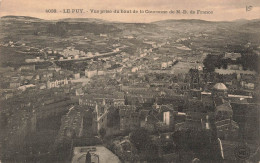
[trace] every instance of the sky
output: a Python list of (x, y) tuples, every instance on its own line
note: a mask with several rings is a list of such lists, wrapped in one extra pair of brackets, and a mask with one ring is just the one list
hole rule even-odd
[[(30, 16), (45, 19), (52, 20), (66, 18), (97, 18), (111, 21), (132, 22), (149, 22), (168, 19), (200, 19), (214, 21), (230, 21), (238, 19), (260, 19), (260, 0), (45, 0), (41, 1), (37, 0), (0, 0), (0, 17), (8, 15), (25, 16)], [(194, 10), (196, 14), (169, 14), (131, 13), (126, 14), (122, 13), (109, 13), (103, 14), (90, 12), (91, 9), (98, 10), (136, 10), (165, 11), (188, 10), (186, 11)], [(84, 13), (68, 13), (63, 13), (63, 9), (68, 9), (72, 12), (72, 9), (83, 9)], [(206, 11), (213, 11), (213, 14), (197, 14), (197, 10)], [(57, 13), (46, 13), (46, 9), (56, 9)], [(246, 6), (252, 6), (251, 11), (246, 11)]]

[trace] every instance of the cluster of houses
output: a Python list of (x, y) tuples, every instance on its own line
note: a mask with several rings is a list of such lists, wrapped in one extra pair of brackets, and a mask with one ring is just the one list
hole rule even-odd
[[(154, 89), (152, 87), (122, 86), (118, 88), (113, 88), (110, 90), (97, 91), (83, 90), (76, 90), (76, 95), (78, 96), (81, 109), (86, 109), (92, 111), (92, 119), (93, 117), (92, 130), (94, 124), (95, 128), (93, 133), (97, 133), (102, 128), (106, 129), (109, 136), (123, 131), (130, 131), (142, 127), (152, 132), (159, 130), (166, 131), (174, 131), (176, 124), (180, 128), (182, 122), (179, 122), (180, 117), (185, 117), (181, 120), (187, 120), (193, 117), (192, 112), (204, 112), (204, 108), (213, 110), (212, 114), (207, 115), (209, 116), (218, 117), (223, 117), (216, 121), (216, 125), (223, 126), (227, 125), (231, 126), (231, 130), (238, 129), (238, 124), (232, 120), (233, 113), (232, 108), (228, 99), (235, 101), (234, 99), (240, 100), (242, 98), (250, 100), (253, 96), (238, 95), (228, 94), (228, 88), (223, 83), (219, 83), (210, 88), (211, 92), (206, 92), (201, 89), (196, 91), (197, 90), (184, 89), (178, 85), (171, 89), (160, 88)], [(199, 115), (204, 122), (203, 126), (208, 126), (206, 120), (207, 114), (197, 113), (197, 120)], [(225, 131), (229, 132), (229, 129), (224, 130), (220, 127), (219, 131), (219, 135), (225, 135), (223, 137), (227, 137)], [(175, 94), (180, 92), (182, 89), (183, 95)], [(193, 77), (190, 80), (196, 81)], [(222, 100), (218, 98), (223, 97)], [(182, 107), (184, 110), (180, 111)], [(172, 92), (176, 89), (175, 93)], [(190, 88), (192, 86), (188, 84)], [(110, 122), (116, 120), (116, 122)]]
[[(214, 74), (204, 73), (202, 66), (194, 62), (195, 68), (191, 69), (184, 64), (176, 68), (173, 74), (167, 75), (161, 73), (166, 69), (176, 65), (177, 59), (176, 55), (166, 60), (158, 54), (151, 55), (155, 50), (169, 44), (168, 42), (159, 44), (147, 41), (145, 43), (153, 47), (138, 51), (138, 57), (123, 53), (119, 56), (113, 56), (95, 61), (89, 60), (90, 66), (83, 71), (74, 72), (62, 69), (55, 65), (40, 69), (32, 62), (41, 62), (42, 58), (30, 59), (25, 60), (28, 64), (20, 66), (19, 71), (20, 75), (10, 73), (10, 78), (5, 94), (5, 99), (11, 98), (14, 94), (14, 90), (24, 91), (28, 90), (45, 91), (54, 91), (54, 94), (63, 94), (67, 95), (72, 99), (79, 102), (71, 104), (65, 115), (62, 116), (61, 125), (54, 146), (59, 146), (64, 140), (69, 139), (88, 137), (101, 136), (100, 132), (105, 130), (105, 136), (111, 136), (128, 133), (142, 127), (152, 134), (155, 133), (165, 134), (168, 138), (174, 131), (183, 131), (195, 129), (210, 131), (215, 130), (219, 139), (224, 140), (234, 140), (241, 136), (241, 132), (259, 130), (259, 126), (251, 125), (255, 122), (241, 122), (238, 118), (237, 106), (246, 107), (254, 105), (255, 91), (258, 79), (255, 72), (243, 70), (240, 65), (228, 65), (226, 69), (216, 69)], [(127, 148), (135, 154), (136, 150), (127, 137), (126, 139), (114, 141), (117, 152), (123, 155), (128, 153)], [(75, 60), (81, 56), (90, 57), (98, 54), (87, 53), (77, 50), (72, 47), (71, 46), (59, 53), (68, 59), (73, 56)], [(148, 66), (145, 63), (149, 64), (149, 60), (159, 63), (158, 69), (159, 73), (150, 72), (151, 67), (156, 67), (152, 64)], [(240, 57), (239, 53), (226, 53), (224, 57), (234, 60)], [(254, 108), (247, 115), (252, 114), (259, 115), (259, 111)], [(178, 68), (188, 70), (187, 72), (182, 72), (176, 73)], [(120, 51), (118, 45), (114, 45), (114, 52)], [(29, 120), (25, 120), (24, 126), (30, 127)], [(245, 128), (241, 130), (241, 123), (246, 123)], [(82, 82), (85, 78), (89, 79), (86, 83)], [(108, 37), (101, 33), (100, 37)], [(165, 143), (170, 139), (164, 139)], [(130, 36), (126, 39), (133, 39)], [(48, 54), (53, 54), (53, 51)]]
[[(73, 138), (71, 137), (80, 138), (86, 136), (93, 136), (98, 135), (101, 130), (105, 130), (105, 136), (115, 135), (130, 132), (139, 128), (144, 128), (151, 133), (158, 132), (163, 133), (172, 133), (176, 131), (184, 131), (194, 129), (209, 131), (216, 130), (217, 136), (222, 140), (235, 140), (241, 135), (240, 130), (240, 125), (234, 120), (237, 110), (234, 111), (234, 104), (240, 104), (236, 102), (241, 100), (241, 98), (250, 100), (253, 96), (246, 96), (230, 94), (230, 92), (226, 85), (222, 83), (216, 83), (207, 91), (200, 89), (183, 89), (185, 95), (179, 95), (175, 93), (169, 93), (174, 91), (172, 89), (168, 92), (166, 88), (154, 89), (150, 87), (122, 86), (118, 88), (102, 89), (89, 90), (89, 88), (80, 91), (83, 93), (78, 94), (79, 104), (72, 107), (64, 117), (58, 137), (60, 142), (66, 137)], [(131, 150), (133, 155), (136, 150), (127, 137), (122, 140), (118, 140), (114, 141), (117, 153), (115, 154), (124, 156), (128, 153), (121, 147), (127, 145), (129, 150)]]

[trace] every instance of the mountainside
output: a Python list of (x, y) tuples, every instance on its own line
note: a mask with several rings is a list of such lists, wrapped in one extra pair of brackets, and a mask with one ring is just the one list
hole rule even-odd
[[(106, 52), (111, 50), (112, 45), (116, 43), (123, 43), (128, 46), (127, 52), (134, 53), (139, 48), (148, 46), (145, 40), (148, 40), (152, 42), (162, 42), (169, 41), (169, 49), (173, 49), (177, 46), (184, 46), (192, 50), (193, 54), (197, 51), (203, 51), (207, 53), (213, 53), (222, 54), (226, 51), (244, 51), (244, 45), (249, 44), (256, 50), (260, 43), (260, 23), (259, 19), (253, 20), (239, 20), (227, 22), (216, 22), (193, 19), (167, 20), (158, 21), (150, 23), (134, 23), (112, 22), (99, 19), (79, 18), (71, 18), (56, 20), (46, 20), (24, 16), (5, 16), (0, 18), (0, 44), (4, 45), (13, 42), (23, 43), (31, 47), (42, 49), (47, 48), (63, 50), (67, 47), (72, 46), (79, 50), (86, 52)], [(19, 55), (19, 51), (13, 51), (8, 48), (10, 50), (1, 51), (1, 59), (3, 56), (3, 62), (7, 59), (6, 56), (10, 55), (15, 56)], [(29, 57), (23, 53), (19, 56)], [(176, 53), (183, 53), (183, 51), (179, 51)], [(240, 45), (238, 49), (236, 47)]]

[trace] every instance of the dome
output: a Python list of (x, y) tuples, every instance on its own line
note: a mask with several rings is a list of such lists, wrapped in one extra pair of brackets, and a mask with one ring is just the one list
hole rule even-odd
[(218, 90), (227, 90), (227, 86), (226, 88), (225, 84), (221, 83), (218, 83), (214, 85), (213, 89)]

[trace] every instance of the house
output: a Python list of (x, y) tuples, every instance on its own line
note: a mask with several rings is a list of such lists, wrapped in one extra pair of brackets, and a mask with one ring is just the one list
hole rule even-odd
[(68, 84), (68, 81), (66, 77), (65, 79), (61, 80), (50, 81), (49, 79), (47, 82), (47, 88), (50, 89), (51, 88), (63, 86)]
[(25, 62), (29, 63), (38, 62), (43, 62), (44, 60), (45, 59), (40, 59), (40, 57), (37, 57), (33, 59), (25, 59)]
[[(175, 124), (175, 131), (188, 130), (211, 130), (210, 119), (214, 119), (214, 114), (210, 113), (191, 112), (190, 112), (188, 112), (185, 115), (185, 120), (181, 122)], [(179, 113), (175, 115), (176, 118), (181, 115), (183, 116), (184, 114), (177, 112)]]
[(194, 130), (192, 129), (197, 130), (202, 130), (203, 128), (203, 123), (202, 125), (201, 121), (196, 121), (188, 119), (184, 122), (182, 122), (175, 124), (175, 131), (179, 131)]
[(107, 37), (109, 35), (105, 34), (102, 34), (101, 32), (100, 37)]
[(150, 112), (145, 118), (145, 121), (144, 126), (140, 126), (143, 127), (147, 130), (151, 132), (155, 131), (159, 126), (159, 129), (163, 127), (160, 125), (158, 125), (160, 121), (156, 116), (157, 115), (155, 115)]
[(39, 89), (41, 90), (46, 89), (46, 84), (44, 83), (40, 84), (39, 85)]
[(120, 51), (119, 48), (117, 48), (112, 51), (114, 52), (119, 52)]
[(126, 95), (125, 97), (125, 101), (126, 105), (139, 105), (139, 96), (130, 94), (131, 95)]
[(138, 99), (140, 105), (141, 104), (143, 106), (151, 107), (154, 103), (155, 102), (155, 98), (151, 95), (140, 95)]
[(46, 71), (47, 72), (43, 72), (42, 77), (45, 78), (52, 78), (54, 76), (53, 73), (54, 72), (50, 72)]
[(87, 57), (92, 57), (93, 56), (92, 52), (87, 52), (86, 56), (87, 54)]
[(35, 65), (34, 64), (32, 65), (22, 65), (19, 69), (19, 71), (35, 71)]
[(80, 73), (75, 73), (74, 76), (75, 79), (79, 79), (80, 77)]
[(11, 81), (9, 85), (11, 89), (20, 87), (21, 83), (18, 81), (13, 81), (12, 83)]
[(245, 70), (240, 70), (226, 69), (217, 69), (216, 67), (215, 71), (216, 73), (225, 75), (226, 74), (235, 74), (233, 73), (238, 74), (243, 74), (254, 75), (257, 73), (255, 71)]
[(125, 105), (123, 106), (119, 106), (120, 125), (120, 130), (124, 131), (125, 130), (132, 130), (137, 128), (140, 127), (139, 111), (133, 106)]
[(79, 59), (79, 55), (75, 55), (74, 58), (75, 59)]
[(133, 67), (131, 70), (131, 72), (137, 72), (139, 70), (138, 67)]
[(85, 70), (85, 76), (89, 78), (91, 78), (97, 75), (98, 71), (96, 70)]
[(243, 69), (242, 65), (230, 64), (228, 64), (227, 67), (227, 69), (232, 70), (243, 70)]
[(96, 105), (96, 101), (92, 100), (94, 99), (87, 96), (83, 96), (79, 98), (79, 105), (88, 106), (93, 108), (94, 109)]
[(162, 62), (161, 65), (161, 69), (166, 69), (168, 66), (167, 62)]
[(232, 53), (226, 52), (223, 58), (224, 59), (230, 59), (234, 61), (235, 61), (242, 56), (240, 55), (242, 54), (238, 53), (230, 52)]
[(135, 37), (131, 35), (127, 35), (129, 36), (124, 36), (124, 38), (129, 39), (133, 39)]
[(125, 99), (124, 98), (120, 98), (118, 99), (114, 99), (113, 102), (114, 106), (120, 106), (125, 105)]
[(21, 80), (33, 80), (31, 79), (35, 76), (31, 75), (22, 75), (21, 78)]
[(248, 83), (244, 85), (244, 88), (254, 90), (255, 86), (255, 84), (253, 83)]
[(99, 71), (101, 70), (97, 71), (97, 75), (105, 75), (106, 74), (105, 71)]
[(166, 126), (171, 127), (172, 127), (174, 123), (174, 119), (173, 114), (171, 111), (166, 111), (168, 112), (163, 112), (163, 122)]
[(168, 96), (157, 97), (156, 100), (157, 104), (160, 105), (174, 104), (175, 107), (178, 108), (183, 106), (185, 101), (184, 100), (184, 96), (180, 95), (166, 95)]
[(57, 72), (61, 70), (61, 69), (62, 68), (55, 65), (51, 65), (53, 66), (49, 66), (48, 69), (50, 71), (56, 71)]
[(241, 81), (240, 83), (242, 88), (253, 90), (255, 89), (255, 84), (250, 82), (248, 83), (244, 81)]
[(32, 84), (28, 84), (30, 85), (25, 85), (18, 87), (18, 90), (24, 91), (29, 88), (34, 88), (36, 86)]

